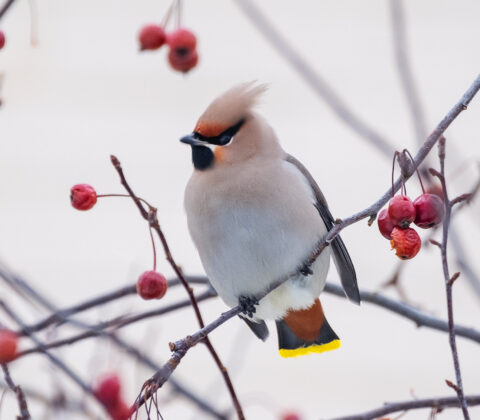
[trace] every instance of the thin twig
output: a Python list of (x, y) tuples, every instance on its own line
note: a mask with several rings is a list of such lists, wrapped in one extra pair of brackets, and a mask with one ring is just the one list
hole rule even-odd
[[(364, 413), (341, 417), (334, 418), (330, 420), (368, 420), (379, 419), (380, 417), (401, 411), (426, 408), (435, 408), (439, 409), (455, 407), (459, 407), (459, 402), (457, 398), (453, 397), (445, 397), (441, 398), (419, 399), (407, 401), (388, 403), (381, 407)], [(472, 396), (467, 396), (466, 399), (469, 405), (480, 405), (480, 395), (476, 395)]]
[[(75, 305), (58, 311), (56, 311), (44, 319), (27, 327), (30, 332), (36, 332), (44, 329), (53, 324), (62, 325), (62, 319), (70, 317), (70, 316), (111, 302), (126, 296), (137, 294), (136, 288), (136, 284), (132, 284), (104, 294), (97, 296)], [(203, 276), (186, 276), (186, 279), (189, 284), (204, 284), (209, 281)], [(180, 280), (177, 278), (168, 280), (168, 287), (169, 289), (180, 284)], [(0, 266), (0, 277), (5, 278), (6, 273)], [(25, 334), (24, 330), (17, 333), (21, 335)]]
[[(367, 302), (383, 308), (413, 321), (417, 327), (425, 327), (445, 332), (449, 331), (447, 322), (431, 315), (427, 314), (408, 304), (396, 301), (376, 292), (371, 292), (360, 289), (360, 294), (362, 302)], [(92, 326), (92, 329), (80, 334), (64, 339), (45, 344), (45, 348), (54, 348), (72, 344), (79, 341), (100, 335), (98, 329), (112, 328), (119, 329), (148, 318), (160, 316), (191, 305), (189, 298), (176, 303), (170, 304), (164, 307), (139, 313), (139, 314), (115, 318), (109, 321), (103, 322)], [(456, 324), (455, 333), (458, 336), (469, 339), (480, 344), (480, 331), (464, 326)], [(324, 290), (325, 293), (334, 295), (341, 298), (346, 298), (343, 290), (341, 286), (331, 283), (327, 283)], [(198, 303), (217, 296), (213, 289), (210, 289), (196, 297)], [(19, 353), (18, 358), (31, 354), (42, 352), (42, 348), (37, 347), (33, 347)], [(194, 278), (199, 282), (207, 284), (209, 280), (203, 276), (195, 276)], [(31, 327), (27, 326), (24, 331), (31, 331)], [(185, 278), (189, 279), (192, 277), (188, 276)]]
[(18, 403), (20, 412), (20, 416), (17, 417), (17, 420), (32, 420), (29, 412), (28, 407), (24, 393), (22, 389), (19, 385), (15, 385), (12, 379), (7, 364), (2, 364), (1, 366), (4, 373), (5, 380), (10, 389), (15, 393)]
[[(42, 353), (46, 355), (54, 365), (55, 365), (76, 383), (84, 392), (92, 397), (101, 404), (101, 403), (95, 395), (90, 387), (69, 367), (59, 358), (48, 350), (44, 348)], [(14, 312), (6, 302), (0, 300), (0, 306), (10, 318), (12, 318), (19, 327), (24, 328), (26, 325), (24, 321)], [(45, 344), (37, 338), (34, 334), (28, 334), (29, 338), (38, 346), (41, 347)]]
[(467, 404), (464, 394), (463, 386), (457, 347), (456, 343), (453, 307), (453, 287), (454, 281), (458, 278), (458, 274), (451, 277), (449, 273), (449, 268), (447, 254), (448, 237), (452, 208), (455, 204), (455, 200), (449, 200), (445, 175), (445, 157), (446, 153), (445, 144), (445, 138), (441, 138), (438, 145), (440, 166), (440, 173), (430, 170), (434, 175), (438, 177), (442, 185), (445, 208), (445, 214), (443, 222), (443, 227), (441, 249), (441, 255), (446, 291), (448, 317), (449, 331), (449, 340), (457, 383), (452, 388), (456, 391), (465, 420), (470, 420)]
[[(189, 297), (193, 309), (197, 318), (198, 324), (202, 329), (205, 325), (198, 305), (194, 295), (193, 290), (188, 284), (184, 277), (182, 272), (173, 257), (165, 236), (160, 226), (157, 216), (157, 209), (152, 206), (148, 206), (148, 212), (143, 206), (141, 201), (134, 192), (126, 180), (121, 164), (117, 157), (111, 155), (111, 161), (119, 176), (122, 184), (135, 203), (143, 218), (148, 221), (149, 225), (157, 234), (163, 247), (166, 259), (184, 287)], [(241, 420), (245, 418), (233, 385), (226, 368), (221, 361), (216, 351), (206, 335), (203, 340), (223, 377), (230, 395), (238, 417)]]
[[(119, 329), (148, 318), (160, 316), (189, 306), (191, 304), (189, 299), (185, 299), (176, 303), (165, 306), (165, 307), (143, 312), (139, 314), (117, 318), (91, 326), (91, 329), (73, 336), (46, 344), (41, 348), (37, 346), (22, 351), (18, 354), (18, 358), (37, 353), (42, 352), (44, 348), (49, 348), (47, 349), (62, 347), (66, 345), (71, 345), (75, 343), (86, 339), (103, 335), (103, 330), (110, 328)], [(198, 303), (217, 296), (210, 288), (209, 290), (195, 297)], [(29, 331), (28, 325), (24, 331)]]
[(7, 0), (0, 10), (0, 20), (9, 9), (11, 7), (15, 0)]

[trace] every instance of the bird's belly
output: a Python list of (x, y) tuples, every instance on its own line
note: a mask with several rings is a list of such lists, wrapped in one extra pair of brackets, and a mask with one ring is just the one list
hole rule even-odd
[[(233, 204), (232, 206), (210, 207), (206, 213), (201, 211), (189, 214), (189, 225), (192, 237), (197, 247), (206, 272), (219, 295), (230, 306), (238, 305), (238, 297), (257, 295), (267, 289), (271, 283), (297, 270), (313, 251), (315, 245), (326, 233), (325, 226), (312, 204), (310, 210), (297, 213), (282, 207), (265, 209), (251, 205)], [(274, 319), (282, 317), (289, 308), (298, 309), (310, 306), (323, 289), (328, 270), (330, 250), (326, 249), (312, 267), (314, 274), (306, 277), (300, 275), (281, 286), (264, 298), (257, 309), (256, 317), (260, 319)]]

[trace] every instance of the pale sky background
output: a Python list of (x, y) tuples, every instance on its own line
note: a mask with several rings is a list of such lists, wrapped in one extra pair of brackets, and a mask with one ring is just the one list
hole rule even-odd
[[(0, 24), (8, 43), (0, 53), (0, 71), (3, 75), (0, 117), (0, 258), (62, 307), (133, 282), (141, 272), (151, 268), (151, 248), (147, 227), (129, 200), (103, 199), (93, 210), (82, 214), (70, 208), (69, 189), (74, 183), (89, 182), (101, 193), (123, 192), (108, 157), (117, 154), (135, 191), (158, 207), (158, 216), (177, 260), (189, 275), (204, 272), (188, 234), (182, 201), (184, 187), (192, 171), (189, 150), (177, 140), (192, 129), (197, 117), (213, 97), (237, 83), (252, 80), (270, 84), (260, 109), (274, 127), (285, 149), (304, 162), (323, 190), (336, 217), (346, 217), (370, 205), (389, 187), (392, 163), (341, 122), (260, 35), (231, 0), (185, 0), (183, 23), (198, 34), (200, 65), (187, 76), (172, 72), (166, 62), (166, 49), (144, 54), (137, 53), (136, 35), (142, 24), (160, 21), (170, 2), (161, 0), (121, 1), (37, 0), (39, 45), (31, 48), (28, 1), (18, 0)], [(341, 416), (374, 408), (387, 401), (454, 395), (443, 379), (455, 380), (447, 334), (415, 327), (413, 323), (366, 303), (360, 308), (326, 294), (322, 301), (331, 324), (343, 341), (341, 350), (287, 361), (278, 355), (275, 330), (266, 344), (258, 341), (238, 319), (220, 328), (210, 337), (230, 372), (248, 419), (278, 419), (283, 410), (297, 410), (306, 420)], [(394, 62), (388, 0), (354, 1), (305, 1), (265, 0), (258, 3), (273, 22), (356, 113), (401, 149), (416, 151), (416, 143)], [(409, 2), (405, 1), (411, 58), (430, 131), (469, 87), (480, 69), (480, 3), (474, 0)], [(478, 96), (447, 132), (447, 164), (451, 196), (468, 191), (478, 178), (480, 103)], [(117, 370), (125, 381), (125, 396), (131, 402), (151, 371), (128, 362), (128, 358), (100, 340), (91, 340), (57, 351), (87, 382), (105, 370)], [(355, 263), (361, 288), (374, 290), (392, 274), (398, 260), (376, 229), (363, 222), (347, 228), (342, 235)], [(444, 288), (438, 249), (429, 248), (407, 263), (403, 281), (409, 297), (424, 310), (446, 319)], [(168, 343), (198, 329), (191, 308), (124, 329), (119, 334), (137, 345), (159, 362), (169, 357)], [(174, 374), (219, 408), (229, 408), (229, 395), (208, 353), (200, 345), (188, 354)], [(30, 356), (11, 365), (12, 377), (18, 383), (51, 395), (60, 383), (72, 397), (81, 395), (77, 387), (52, 370), (44, 357)], [(185, 296), (180, 290), (168, 294), (162, 302), (144, 302), (135, 296), (81, 315), (83, 320), (98, 321), (167, 304)], [(480, 275), (478, 201), (454, 220), (474, 270)], [(455, 314), (459, 324), (480, 328), (480, 302), (463, 276), (455, 283)], [(480, 394), (480, 346), (461, 337), (458, 342), (466, 394)], [(182, 398), (169, 402), (167, 387), (159, 392), (164, 419), (197, 419), (206, 418)], [(9, 301), (29, 321), (39, 320), (40, 315), (0, 284), (1, 298)], [(206, 321), (215, 318), (227, 307), (218, 300), (201, 305)], [(0, 419), (11, 419), (18, 410), (14, 398), (5, 398)], [(461, 411), (449, 410), (439, 415), (440, 419), (460, 419)], [(427, 419), (429, 410), (408, 413), (404, 419)], [(415, 178), (407, 184), (412, 197), (420, 192)], [(172, 273), (160, 254), (159, 270), (171, 277)], [(31, 402), (33, 418), (40, 418), (44, 408)], [(75, 417), (65, 414), (43, 418), (67, 419)], [(338, 282), (337, 273), (332, 269), (328, 280)], [(471, 409), (472, 418), (480, 417), (480, 408)], [(451, 272), (457, 271), (452, 257)]]

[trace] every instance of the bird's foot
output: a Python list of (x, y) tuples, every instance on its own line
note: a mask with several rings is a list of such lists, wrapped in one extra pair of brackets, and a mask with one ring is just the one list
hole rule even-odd
[(239, 299), (239, 305), (243, 313), (250, 317), (254, 316), (253, 315), (256, 311), (256, 307), (259, 303), (259, 302), (255, 297), (249, 296), (240, 296)]
[(313, 272), (311, 268), (311, 265), (307, 263), (306, 263), (299, 269), (300, 273), (304, 276), (308, 276), (313, 274)]

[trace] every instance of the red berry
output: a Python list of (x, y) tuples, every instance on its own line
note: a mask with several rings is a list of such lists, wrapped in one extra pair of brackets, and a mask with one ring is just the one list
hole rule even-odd
[(197, 42), (196, 36), (190, 31), (183, 28), (179, 28), (172, 32), (167, 35), (167, 42), (171, 49), (176, 49), (195, 50)]
[(388, 210), (387, 209), (383, 209), (379, 214), (377, 220), (378, 225), (380, 232), (385, 238), (390, 240), (391, 238), (391, 233), (394, 227), (395, 227), (390, 218), (388, 214)]
[(113, 420), (126, 420), (130, 418), (134, 411), (133, 407), (129, 407), (123, 400), (118, 400), (113, 406), (108, 409), (108, 411), (110, 415)]
[(416, 209), (416, 213), (415, 224), (422, 228), (429, 228), (436, 225), (442, 221), (445, 213), (445, 209), (444, 204), (442, 200), (439, 196), (434, 194), (424, 193), (415, 199), (413, 203)]
[(301, 418), (299, 414), (293, 412), (289, 412), (281, 415), (280, 419), (283, 420), (301, 420)]
[(92, 208), (96, 204), (97, 200), (97, 195), (95, 189), (91, 186), (87, 184), (76, 184), (71, 189), (71, 193), (70, 197), (72, 206), (78, 210), (88, 210)]
[(173, 69), (186, 73), (196, 66), (198, 62), (198, 54), (196, 50), (192, 49), (177, 48), (175, 49), (171, 48), (169, 52), (168, 57), (169, 63)]
[(406, 196), (400, 194), (392, 198), (390, 201), (388, 209), (388, 214), (393, 224), (400, 227), (404, 229), (408, 227), (415, 219), (415, 208), (413, 204), (410, 199)]
[(166, 35), (164, 29), (160, 26), (155, 24), (151, 24), (143, 27), (140, 32), (138, 36), (139, 41), (141, 50), (155, 50), (161, 47), (166, 41)]
[(121, 385), (120, 379), (118, 375), (114, 373), (105, 375), (101, 378), (98, 383), (94, 389), (94, 392), (98, 399), (108, 408), (113, 407), (117, 404), (120, 399)]
[(391, 234), (392, 239), (391, 242), (392, 249), (396, 249), (396, 254), (399, 258), (404, 260), (413, 258), (419, 251), (421, 247), (421, 240), (418, 234), (414, 229), (410, 228), (402, 229), (395, 227)]
[(147, 300), (157, 298), (155, 299), (159, 299), (163, 297), (167, 291), (168, 285), (166, 278), (161, 274), (153, 270), (144, 272), (139, 278), (137, 282), (137, 292), (142, 298)]
[(4, 47), (6, 39), (5, 38), (4, 32), (0, 30), (0, 49), (2, 49)]
[(12, 331), (2, 328), (4, 329), (0, 329), (0, 364), (8, 363), (15, 359), (17, 354), (17, 348), (18, 338), (16, 334)]

